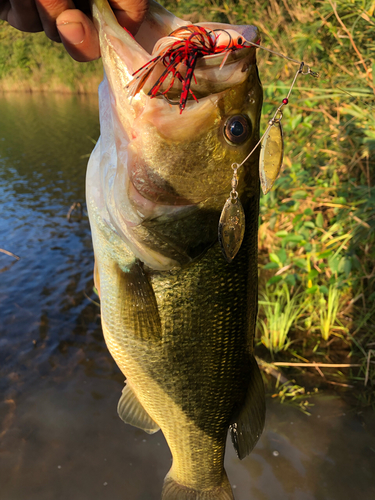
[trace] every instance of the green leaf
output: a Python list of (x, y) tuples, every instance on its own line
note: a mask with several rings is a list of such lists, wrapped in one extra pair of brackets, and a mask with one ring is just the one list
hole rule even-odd
[(282, 240), (282, 244), (284, 245), (289, 242), (298, 243), (304, 241), (304, 237), (302, 235), (298, 235), (290, 234), (288, 235), (283, 237)]
[(284, 280), (290, 287), (295, 286), (297, 281), (296, 278), (296, 274), (288, 274), (284, 279)]
[(293, 117), (291, 121), (290, 119), (290, 124), (293, 131), (301, 122), (303, 117), (302, 118), (302, 114), (298, 114)]
[(330, 268), (333, 273), (337, 273), (339, 269), (340, 261), (341, 259), (338, 257), (333, 256), (328, 259), (328, 264)]
[(299, 214), (295, 216), (293, 220), (293, 225), (295, 225), (301, 220), (303, 216), (302, 214)]
[(271, 262), (267, 263), (267, 264), (263, 266), (263, 269), (267, 270), (274, 269), (279, 269), (280, 266), (276, 263), (274, 262)]
[(333, 255), (334, 251), (332, 250), (326, 250), (326, 251), (319, 253), (318, 256), (319, 259), (323, 259), (328, 258)]
[(273, 253), (270, 253), (269, 255), (270, 261), (274, 263), (281, 264), (280, 260), (277, 254)]
[(298, 267), (302, 269), (306, 269), (307, 265), (307, 261), (304, 259), (296, 259), (294, 262), (294, 264)]
[(337, 269), (339, 273), (343, 273), (344, 271), (345, 266), (345, 262), (346, 258), (345, 257), (341, 257), (340, 261), (339, 259), (338, 269)]
[(326, 295), (328, 295), (329, 291), (329, 289), (325, 286), (323, 285), (319, 287), (320, 292)]
[(277, 255), (279, 259), (282, 264), (284, 266), (287, 259), (287, 254), (284, 248), (281, 248), (277, 253)]
[(312, 124), (304, 122), (303, 121), (302, 126), (305, 128), (309, 130), (312, 130), (314, 128)]
[(348, 278), (350, 274), (352, 267), (352, 259), (348, 258), (345, 263), (344, 268), (344, 272), (346, 277)]
[(309, 221), (305, 221), (304, 224), (304, 226), (308, 228), (313, 229), (315, 228), (315, 224), (313, 222)]
[(292, 193), (292, 198), (295, 199), (305, 199), (308, 195), (308, 193), (307, 192), (303, 190), (298, 190), (300, 191), (294, 191), (296, 192)]
[(315, 269), (314, 269), (310, 271), (307, 276), (307, 279), (310, 280), (314, 279), (318, 274), (319, 276), (319, 272)]
[(347, 202), (346, 198), (342, 197), (337, 197), (332, 200), (335, 203), (340, 204), (344, 204), (344, 206)]
[(338, 175), (336, 171), (333, 173), (332, 180), (332, 181), (334, 185), (338, 185), (340, 181)]
[(278, 237), (282, 238), (288, 235), (290, 233), (286, 232), (288, 231), (282, 230), (280, 231), (279, 231), (276, 233), (275, 233), (277, 237)]
[(312, 209), (311, 208), (307, 208), (306, 210), (305, 208), (304, 214), (307, 216), (312, 216), (314, 213)]
[(352, 256), (352, 265), (356, 270), (360, 270), (361, 268), (361, 263), (357, 255), (356, 254), (353, 258)]
[(279, 211), (282, 212), (289, 212), (294, 209), (295, 205), (295, 203), (291, 200), (290, 202), (281, 204), (279, 206)]
[(338, 272), (343, 273), (344, 273), (346, 277), (348, 277), (351, 271), (352, 267), (352, 259), (349, 257), (342, 257), (340, 261), (339, 260)]
[(311, 230), (303, 226), (299, 231), (299, 233), (303, 238), (305, 241), (309, 241), (311, 236), (310, 232)]
[(283, 279), (282, 276), (275, 276), (271, 277), (267, 282), (267, 285), (271, 285), (277, 283)]
[(309, 294), (313, 294), (316, 293), (319, 288), (317, 285), (316, 285), (309, 288), (304, 291)]
[(314, 194), (314, 198), (321, 196), (325, 191), (324, 189), (318, 188), (316, 190), (315, 188)]
[(319, 212), (316, 217), (315, 223), (317, 227), (322, 228), (324, 227), (324, 221), (323, 214), (320, 212)]

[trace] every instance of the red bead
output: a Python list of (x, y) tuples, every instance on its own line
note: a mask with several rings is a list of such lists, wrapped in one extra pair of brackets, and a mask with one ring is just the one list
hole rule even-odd
[(284, 105), (288, 104), (288, 99), (286, 98), (284, 98), (282, 102)]

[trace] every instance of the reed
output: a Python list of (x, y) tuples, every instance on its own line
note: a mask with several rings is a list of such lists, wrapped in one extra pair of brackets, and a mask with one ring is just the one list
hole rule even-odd
[(290, 345), (291, 341), (288, 335), (291, 328), (296, 322), (301, 315), (305, 306), (300, 300), (300, 296), (295, 294), (292, 298), (286, 283), (279, 287), (275, 287), (274, 291), (268, 290), (268, 293), (262, 292), (259, 302), (261, 313), (258, 322), (258, 326), (261, 341), (270, 352), (273, 358), (274, 354), (283, 350), (287, 350)]

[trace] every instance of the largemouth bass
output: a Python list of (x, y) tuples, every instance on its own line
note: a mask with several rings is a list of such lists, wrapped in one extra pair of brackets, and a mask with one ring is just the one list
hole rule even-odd
[[(93, 0), (93, 14), (99, 34), (105, 76), (99, 90), (101, 136), (90, 158), (87, 177), (87, 201), (95, 255), (95, 283), (100, 295), (102, 326), (107, 347), (127, 379), (117, 410), (123, 420), (150, 433), (162, 430), (173, 456), (173, 464), (165, 480), (162, 495), (163, 500), (231, 500), (233, 496), (223, 465), (228, 428), (239, 458), (246, 456), (255, 445), (263, 429), (265, 408), (262, 378), (253, 355), (253, 347), (257, 310), (257, 241), (259, 190), (258, 156), (253, 154), (239, 173), (238, 193), (245, 212), (246, 228), (242, 245), (232, 264), (225, 261), (218, 243), (218, 225), (220, 214), (231, 190), (232, 163), (242, 161), (258, 141), (262, 91), (257, 71), (254, 47), (201, 57), (196, 62), (191, 88), (198, 101), (188, 96), (184, 107), (171, 105), (182, 91), (180, 82), (164, 97), (160, 93), (152, 98), (147, 94), (165, 69), (161, 61), (140, 92), (129, 95), (133, 74), (149, 62), (152, 50), (159, 40), (189, 23), (177, 18), (153, 1), (146, 18), (135, 39), (119, 25), (106, 0)], [(223, 30), (255, 42), (258, 38), (256, 27), (201, 23), (206, 30)]]

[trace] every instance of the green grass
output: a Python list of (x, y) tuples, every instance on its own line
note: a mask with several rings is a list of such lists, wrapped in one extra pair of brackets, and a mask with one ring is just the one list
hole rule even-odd
[(275, 353), (283, 350), (287, 350), (291, 343), (288, 333), (293, 325), (296, 325), (298, 319), (306, 306), (301, 301), (299, 295), (294, 295), (291, 299), (289, 290), (286, 284), (280, 287), (276, 287), (273, 291), (264, 292), (260, 292), (259, 304), (260, 312), (258, 323), (258, 327), (262, 344), (269, 350), (273, 359)]
[(323, 339), (327, 341), (331, 333), (338, 330), (342, 330), (345, 331), (345, 328), (337, 325), (337, 317), (339, 309), (342, 304), (341, 300), (342, 292), (334, 286), (330, 284), (328, 292), (328, 296), (326, 298), (322, 293), (319, 302), (320, 331)]

